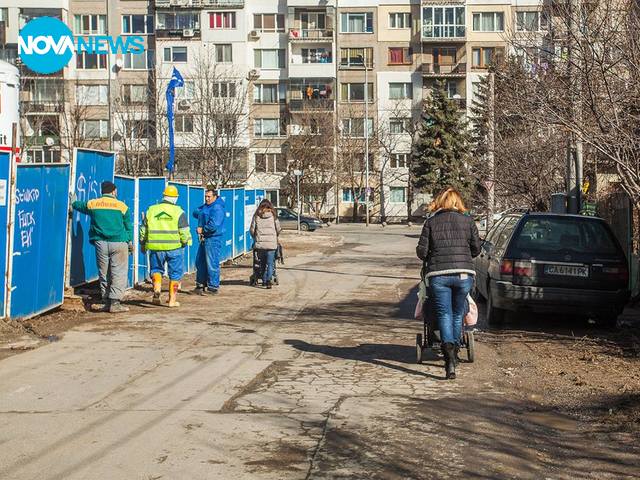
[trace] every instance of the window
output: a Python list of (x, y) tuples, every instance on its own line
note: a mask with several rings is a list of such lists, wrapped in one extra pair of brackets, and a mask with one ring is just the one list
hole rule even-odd
[(390, 203), (406, 203), (406, 188), (404, 187), (390, 187)]
[(396, 118), (390, 119), (389, 124), (389, 128), (390, 134), (400, 134), (409, 133), (411, 126), (411, 118), (405, 117), (407, 118)]
[(283, 83), (278, 84), (275, 83), (271, 84), (254, 84), (254, 103), (263, 103), (267, 104), (284, 103), (286, 96), (286, 85)]
[(212, 47), (214, 48), (215, 60), (216, 63), (232, 63), (232, 44), (216, 44)]
[(31, 85), (28, 88), (31, 92), (32, 101), (36, 103), (57, 102), (61, 101), (63, 97), (63, 86), (62, 81), (57, 81), (57, 80), (41, 78), (42, 79), (35, 79)]
[(302, 48), (302, 63), (333, 63), (331, 49), (325, 48)]
[[(357, 197), (359, 203), (365, 202), (365, 188), (358, 188), (354, 189), (350, 188), (346, 189), (342, 188), (342, 198), (343, 202), (348, 203), (353, 203)], [(372, 190), (370, 194), (370, 199), (374, 198)]]
[(181, 114), (175, 115), (175, 128), (176, 132), (183, 133), (192, 133), (194, 130), (193, 115)]
[(237, 128), (238, 124), (236, 115), (230, 114), (220, 114), (215, 117), (214, 124), (214, 131), (217, 135), (224, 136), (235, 139), (238, 132)]
[(478, 48), (472, 48), (472, 66), (475, 68), (487, 68), (494, 63), (500, 61), (502, 54), (502, 49), (497, 48), (493, 47), (482, 47)]
[(106, 15), (74, 15), (74, 33), (77, 35), (97, 35), (99, 34), (104, 35), (107, 31), (107, 22)]
[(373, 33), (373, 13), (369, 12), (365, 13), (341, 13), (341, 33)]
[(465, 7), (456, 7), (452, 6), (442, 7), (423, 7), (423, 17), (422, 36), (426, 38), (460, 38), (465, 36)]
[[(365, 138), (364, 122), (364, 118), (349, 118), (345, 119), (342, 119), (342, 136), (346, 137)], [(373, 119), (368, 117), (367, 122), (368, 136), (371, 137), (373, 136)]]
[(408, 162), (409, 153), (397, 153), (390, 156), (390, 168), (394, 169), (403, 168), (407, 168)]
[(42, 150), (26, 150), (26, 163), (56, 163), (61, 162), (61, 154), (60, 150), (49, 149)]
[(154, 50), (147, 50), (141, 54), (127, 53), (124, 54), (124, 70), (148, 70), (153, 68), (154, 64)]
[(164, 62), (175, 62), (186, 63), (188, 59), (187, 50), (187, 46), (175, 46), (171, 47), (164, 47)]
[[(341, 100), (344, 102), (365, 102), (365, 83), (341, 83)], [(373, 83), (368, 83), (368, 101), (371, 102), (373, 98)]]
[(458, 94), (458, 85), (457, 81), (453, 80), (447, 80), (445, 84), (445, 90), (447, 94), (447, 98), (452, 99)]
[(284, 24), (285, 26), (284, 15), (282, 14), (254, 14), (254, 29), (259, 31), (266, 32), (285, 32)]
[(373, 68), (373, 48), (368, 47), (366, 48), (341, 48), (340, 51), (341, 56), (340, 65), (344, 67), (357, 67), (364, 68), (364, 63), (366, 59), (367, 68)]
[(158, 12), (156, 20), (156, 30), (178, 30), (189, 29), (200, 30), (200, 16), (199, 12)]
[(154, 32), (153, 15), (122, 15), (122, 34), (134, 34), (138, 35), (145, 34), (153, 34)]
[(180, 99), (191, 100), (195, 98), (196, 94), (196, 88), (194, 80), (185, 80), (182, 88), (178, 90), (178, 94)]
[(540, 31), (547, 30), (548, 26), (547, 18), (540, 11), (520, 11), (516, 13), (516, 31)]
[(473, 31), (480, 32), (500, 32), (504, 31), (504, 13), (500, 12), (481, 12), (477, 13), (473, 13)]
[(236, 83), (230, 82), (218, 82), (212, 84), (212, 96), (215, 98), (235, 98), (237, 91), (237, 87)]
[(412, 99), (412, 83), (389, 83), (389, 99), (394, 100)]
[(255, 156), (255, 165), (256, 172), (281, 173), (287, 172), (287, 163), (283, 155), (279, 153), (257, 153)]
[(254, 49), (255, 65), (256, 68), (271, 69), (278, 69), (285, 68), (285, 49)]
[(6, 7), (4, 8), (0, 8), (0, 22), (4, 23), (5, 28), (8, 28), (9, 26), (8, 8)]
[(209, 12), (209, 27), (212, 29), (236, 29), (236, 12)]
[(107, 69), (107, 61), (106, 54), (93, 54), (85, 52), (77, 52), (76, 57), (76, 67), (79, 69)]
[(442, 47), (433, 49), (433, 54), (434, 64), (441, 66), (452, 66), (456, 64), (456, 49), (448, 47)]
[(133, 139), (139, 139), (150, 138), (150, 122), (147, 120), (126, 120), (125, 125), (126, 137)]
[(411, 49), (407, 47), (389, 47), (389, 54), (388, 63), (391, 65), (412, 65), (412, 60)]
[(145, 103), (148, 99), (149, 90), (147, 85), (142, 85), (128, 84), (122, 86), (122, 93), (123, 103), (128, 105)]
[(107, 85), (76, 85), (76, 102), (80, 105), (106, 105), (108, 101), (108, 90)]
[(285, 133), (284, 125), (279, 118), (262, 118), (255, 120), (255, 126), (254, 131), (256, 137), (274, 137), (283, 136)]
[(106, 139), (108, 136), (108, 120), (82, 120), (80, 124), (80, 128), (83, 137), (91, 139)]
[(411, 28), (411, 14), (402, 12), (400, 13), (389, 13), (389, 28), (394, 29), (406, 29)]
[[(299, 19), (301, 27), (301, 33), (303, 38), (314, 38), (331, 37), (331, 33), (325, 32), (326, 24), (326, 14), (323, 12), (315, 12), (305, 12), (300, 14)], [(299, 32), (291, 32), (295, 35)]]

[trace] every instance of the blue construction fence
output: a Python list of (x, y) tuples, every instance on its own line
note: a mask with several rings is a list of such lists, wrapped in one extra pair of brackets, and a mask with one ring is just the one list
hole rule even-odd
[[(0, 152), (0, 224), (5, 226), (8, 235), (0, 235), (0, 317), (29, 318), (63, 304), (65, 287), (77, 287), (98, 279), (94, 248), (89, 239), (89, 218), (77, 212), (69, 213), (70, 200), (87, 201), (100, 196), (100, 184), (106, 180), (114, 181), (118, 189), (118, 198), (128, 205), (134, 227), (134, 251), (129, 260), (129, 288), (149, 279), (149, 258), (139, 250), (138, 233), (144, 213), (152, 205), (160, 201), (167, 181), (164, 177), (134, 177), (115, 175), (116, 153), (86, 149), (75, 149), (72, 164), (15, 164), (9, 152)], [(265, 197), (265, 191), (235, 188), (219, 190), (226, 209), (224, 245), (221, 261), (226, 261), (250, 251), (253, 243), (248, 231), (251, 219), (259, 202)], [(178, 204), (187, 212), (194, 244), (184, 250), (185, 268), (188, 272), (194, 272), (198, 247), (197, 224), (191, 213), (204, 202), (204, 188), (184, 183), (170, 182), (177, 187), (179, 194)]]

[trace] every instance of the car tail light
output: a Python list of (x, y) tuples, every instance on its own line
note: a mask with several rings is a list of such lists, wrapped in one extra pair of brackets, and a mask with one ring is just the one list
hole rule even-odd
[(629, 279), (629, 274), (627, 266), (623, 264), (623, 265), (604, 267), (602, 268), (602, 272), (616, 279), (623, 281), (624, 283), (628, 283)]
[(513, 260), (503, 259), (500, 266), (500, 274), (503, 275), (513, 275), (514, 266), (514, 262), (512, 261)]
[(513, 274), (515, 276), (528, 277), (532, 277), (532, 263), (528, 261), (514, 261)]

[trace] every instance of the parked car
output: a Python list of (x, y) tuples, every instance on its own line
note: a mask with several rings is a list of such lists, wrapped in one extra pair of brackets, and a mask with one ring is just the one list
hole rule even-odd
[[(288, 208), (277, 208), (278, 218), (283, 229), (290, 229), (297, 230), (298, 213)], [(300, 220), (300, 229), (304, 231), (313, 231), (323, 226), (321, 221), (313, 217), (301, 215)]]
[(542, 213), (507, 214), (495, 224), (484, 240), (481, 253), (474, 261), (476, 272), (476, 293), (487, 300), (487, 314), (489, 323), (501, 323), (507, 311), (527, 310), (542, 313), (560, 313), (590, 317), (610, 326), (614, 326), (618, 316), (622, 311), (630, 296), (628, 285), (629, 274), (626, 256), (607, 223), (599, 218), (574, 215)]

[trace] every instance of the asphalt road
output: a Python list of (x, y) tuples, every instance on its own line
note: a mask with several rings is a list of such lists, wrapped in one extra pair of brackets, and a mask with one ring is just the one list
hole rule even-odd
[(225, 268), (222, 293), (216, 297), (183, 296), (181, 309), (153, 308), (143, 302), (129, 314), (113, 317), (104, 315), (67, 333), (61, 341), (0, 361), (0, 479), (133, 479), (542, 478), (619, 478), (633, 467), (636, 457), (600, 443), (592, 448), (596, 463), (575, 457), (574, 452), (589, 451), (573, 422), (561, 416), (525, 414), (528, 410), (498, 390), (484, 373), (483, 352), (490, 358), (488, 347), (480, 346), (478, 363), (461, 365), (458, 382), (443, 381), (442, 361), (433, 355), (424, 365), (415, 365), (415, 334), (421, 327), (412, 317), (419, 266), (414, 254), (419, 228), (355, 226), (330, 227), (329, 234), (343, 237), (342, 243), (289, 249), (298, 253), (279, 268), (280, 287), (269, 290), (248, 287), (249, 267)]

